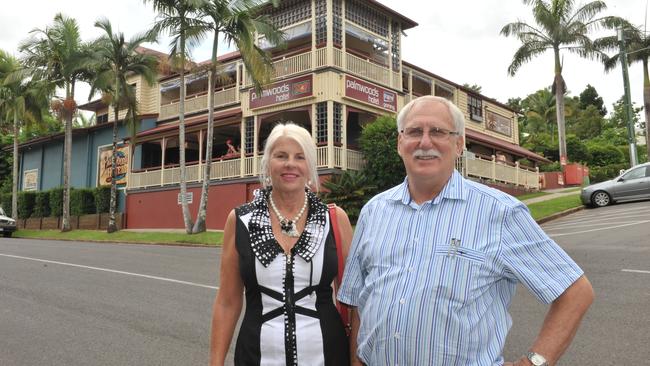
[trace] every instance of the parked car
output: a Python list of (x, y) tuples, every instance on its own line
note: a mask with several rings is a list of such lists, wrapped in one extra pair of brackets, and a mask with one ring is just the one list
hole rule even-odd
[(588, 186), (582, 189), (581, 194), (581, 200), (583, 204), (598, 207), (603, 207), (615, 202), (650, 199), (650, 161), (633, 167), (623, 172), (617, 177), (613, 179)]
[(4, 237), (11, 237), (12, 233), (17, 230), (16, 229), (16, 221), (11, 218), (6, 216), (4, 211), (3, 210), (1, 206), (0, 209), (0, 234), (1, 232)]

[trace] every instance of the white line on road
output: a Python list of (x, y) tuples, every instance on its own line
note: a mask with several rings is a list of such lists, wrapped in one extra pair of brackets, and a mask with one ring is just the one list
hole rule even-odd
[(607, 215), (584, 217), (580, 219), (567, 220), (551, 225), (544, 225), (544, 227), (550, 227), (569, 226), (580, 223), (593, 222), (598, 222), (606, 220), (617, 219), (642, 216), (640, 217), (647, 217), (650, 213), (650, 209), (648, 212), (628, 213), (622, 213), (614, 215)]
[(620, 270), (623, 272), (637, 273), (650, 274), (650, 271), (639, 270), (625, 269)]
[(644, 221), (632, 222), (632, 223), (620, 225), (602, 227), (602, 228), (587, 230), (580, 231), (568, 233), (564, 233), (556, 234), (546, 233), (550, 237), (555, 237), (571, 235), (579, 234), (598, 231), (606, 230), (623, 227), (646, 223), (650, 222), (650, 220), (646, 220)]
[(168, 278), (148, 275), (141, 274), (129, 272), (96, 267), (82, 265), (70, 263), (27, 257), (0, 253), (0, 256), (34, 261), (61, 265), (107, 272), (133, 276), (146, 278), (175, 283), (188, 285), (205, 288), (218, 290), (220, 287), (211, 286)]

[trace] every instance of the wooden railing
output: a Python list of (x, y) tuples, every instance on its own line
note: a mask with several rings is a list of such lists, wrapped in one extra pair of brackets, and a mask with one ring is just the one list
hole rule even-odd
[(456, 169), (465, 176), (478, 178), (496, 182), (511, 184), (529, 189), (539, 189), (539, 172), (520, 167), (518, 162), (513, 164), (497, 161), (495, 155), (488, 159), (466, 153), (456, 161)]
[[(203, 93), (189, 96), (185, 99), (185, 114), (193, 113), (209, 109), (208, 108), (208, 98), (207, 94)], [(227, 89), (214, 92), (214, 106), (217, 108), (238, 102), (237, 97), (237, 87), (232, 87)], [(161, 105), (160, 110), (159, 119), (168, 119), (179, 115), (179, 101), (168, 104)]]

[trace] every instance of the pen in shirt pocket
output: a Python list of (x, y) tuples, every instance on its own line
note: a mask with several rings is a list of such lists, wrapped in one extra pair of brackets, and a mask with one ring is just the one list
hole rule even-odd
[[(450, 243), (447, 254), (448, 258), (449, 257), (451, 253), (452, 258), (456, 256), (461, 242), (460, 239), (452, 238), (450, 242)], [(453, 253), (452, 251), (453, 249)]]

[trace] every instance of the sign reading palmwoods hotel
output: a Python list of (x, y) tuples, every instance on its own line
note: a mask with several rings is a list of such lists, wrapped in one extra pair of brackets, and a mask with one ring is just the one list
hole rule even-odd
[(262, 89), (260, 96), (255, 90), (250, 90), (250, 108), (253, 109), (291, 101), (307, 97), (312, 96), (313, 92), (313, 77), (310, 73), (310, 75), (290, 79), (272, 84)]
[[(100, 147), (98, 159), (98, 185), (110, 185), (112, 180), (112, 146)], [(115, 179), (117, 185), (121, 185), (127, 182), (126, 178), (129, 161), (129, 150), (128, 145), (118, 145), (116, 151), (116, 174)]]
[(357, 100), (367, 104), (393, 112), (397, 112), (397, 97), (396, 93), (350, 76), (346, 76), (345, 81), (345, 97)]

